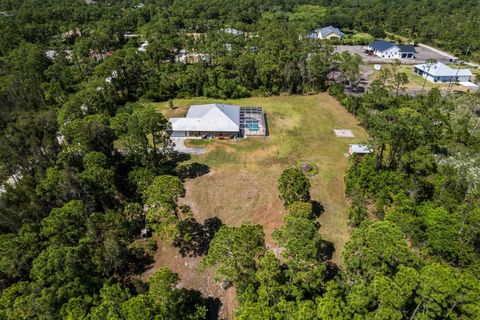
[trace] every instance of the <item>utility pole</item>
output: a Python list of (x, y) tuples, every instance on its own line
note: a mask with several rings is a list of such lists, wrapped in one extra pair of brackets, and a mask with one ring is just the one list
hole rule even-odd
[(455, 81), (449, 81), (449, 85), (447, 89), (447, 93), (445, 97), (445, 99), (449, 96), (453, 87), (458, 81), (458, 76), (461, 66), (462, 68), (463, 62), (463, 61), (459, 59), (456, 63), (458, 64), (458, 68), (457, 68), (455, 76), (453, 80)]
[[(420, 95), (422, 95), (423, 94), (427, 79), (429, 73), (431, 68), (437, 61), (436, 59), (428, 59), (426, 63), (427, 67), (427, 73), (424, 78), (424, 81)], [(422, 75), (423, 77), (423, 74)]]

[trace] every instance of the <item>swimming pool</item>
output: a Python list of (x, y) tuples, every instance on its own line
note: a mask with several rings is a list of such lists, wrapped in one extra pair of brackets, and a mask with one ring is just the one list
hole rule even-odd
[(258, 120), (253, 119), (249, 119), (245, 121), (245, 128), (246, 128), (251, 131), (259, 131), (260, 129)]

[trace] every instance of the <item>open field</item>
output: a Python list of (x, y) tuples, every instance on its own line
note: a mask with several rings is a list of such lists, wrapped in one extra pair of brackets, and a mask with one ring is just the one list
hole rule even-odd
[[(266, 236), (267, 245), (272, 248), (277, 246), (271, 236), (272, 231), (282, 225), (285, 211), (277, 193), (277, 180), (282, 171), (300, 160), (312, 161), (319, 167), (319, 174), (310, 178), (312, 186), (312, 199), (321, 203), (326, 210), (319, 218), (321, 226), (320, 231), (324, 239), (334, 244), (335, 250), (332, 260), (337, 263), (341, 263), (341, 256), (344, 245), (349, 238), (343, 177), (348, 162), (344, 155), (350, 143), (365, 141), (368, 137), (353, 116), (344, 110), (334, 98), (325, 93), (311, 96), (285, 96), (221, 101), (201, 98), (186, 100), (174, 100), (176, 109), (170, 111), (166, 103), (154, 104), (166, 117), (185, 115), (189, 105), (217, 102), (228, 103), (246, 106), (261, 106), (265, 110), (270, 135), (266, 137), (251, 137), (238, 141), (215, 140), (206, 145), (207, 154), (193, 157), (191, 161), (203, 163), (210, 167), (210, 173), (199, 178), (186, 180), (186, 196), (181, 201), (191, 207), (195, 218), (201, 223), (208, 218), (217, 217), (226, 225), (239, 225), (245, 223), (257, 223), (263, 225)], [(173, 270), (180, 274), (184, 286), (198, 289), (205, 293), (212, 292), (218, 294), (217, 290), (209, 284), (211, 273), (200, 274), (195, 268), (187, 267), (191, 264), (196, 266), (199, 258), (180, 258), (174, 250), (170, 252), (161, 245), (162, 251), (156, 258), (156, 266), (162, 265), (179, 266)], [(333, 129), (351, 129), (356, 138), (336, 138)], [(231, 314), (232, 310), (222, 310), (222, 314)], [(232, 300), (227, 297), (221, 299)]]

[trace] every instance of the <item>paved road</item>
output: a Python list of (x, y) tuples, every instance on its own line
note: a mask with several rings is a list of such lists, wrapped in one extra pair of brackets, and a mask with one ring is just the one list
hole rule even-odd
[(171, 139), (174, 144), (174, 150), (175, 150), (182, 153), (202, 155), (206, 153), (206, 148), (202, 147), (187, 147), (185, 144), (185, 140), (187, 140), (183, 137), (171, 137)]
[[(433, 51), (450, 59), (454, 59), (453, 60), (457, 59), (457, 58), (447, 52), (441, 50), (424, 44), (422, 44), (421, 43), (417, 45), (428, 49)], [(480, 64), (473, 62), (466, 61), (465, 64), (466, 64), (473, 67), (480, 67)]]

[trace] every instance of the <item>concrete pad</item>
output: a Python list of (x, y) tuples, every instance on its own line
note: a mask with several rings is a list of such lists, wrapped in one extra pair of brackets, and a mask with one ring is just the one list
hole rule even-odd
[(348, 138), (353, 138), (354, 136), (353, 132), (351, 130), (339, 129), (334, 129), (335, 134), (337, 137)]
[(174, 144), (174, 150), (175, 150), (182, 153), (191, 154), (202, 155), (206, 153), (206, 148), (202, 147), (187, 147), (185, 144), (186, 137), (171, 137), (171, 140)]
[(460, 85), (473, 88), (475, 89), (478, 88), (478, 85), (474, 84), (476, 83), (470, 82), (459, 82)]

